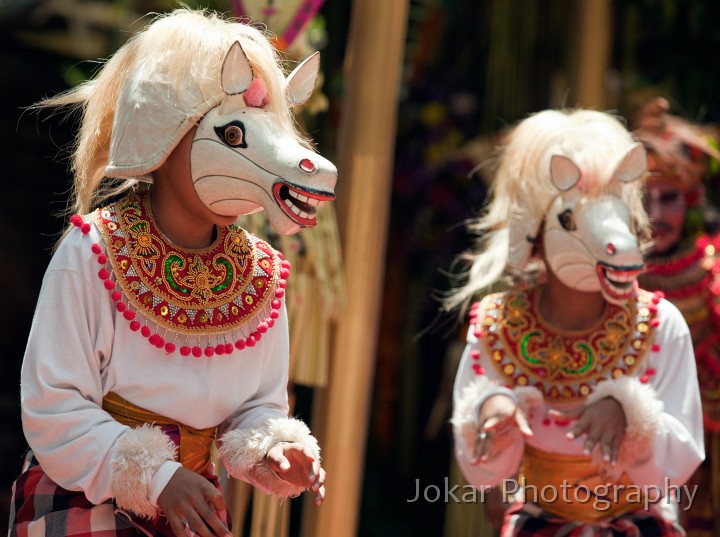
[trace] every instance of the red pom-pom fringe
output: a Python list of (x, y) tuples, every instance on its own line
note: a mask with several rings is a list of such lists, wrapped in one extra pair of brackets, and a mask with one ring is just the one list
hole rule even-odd
[[(247, 347), (253, 347), (261, 340), (263, 335), (274, 326), (274, 320), (280, 317), (279, 309), (283, 306), (280, 299), (284, 297), (291, 264), (284, 259), (281, 263), (280, 276), (275, 293), (275, 297), (271, 302), (271, 309), (267, 318), (260, 322), (257, 327), (246, 339), (239, 339), (233, 343), (219, 344), (203, 348), (199, 345), (192, 347), (185, 345), (181, 346), (179, 350), (182, 356), (192, 355), (198, 358), (204, 355), (210, 357), (217, 355), (231, 354), (235, 349), (242, 350)], [(137, 315), (135, 311), (128, 309), (128, 305), (122, 302), (123, 295), (121, 291), (116, 290), (116, 284), (111, 278), (111, 272), (104, 266), (98, 273), (98, 277), (104, 281), (104, 286), (108, 291), (112, 291), (110, 295), (115, 304), (117, 311), (121, 312), (126, 320), (130, 322), (129, 328), (133, 331), (140, 331), (141, 335), (148, 339), (149, 343), (171, 354), (177, 349), (175, 344), (167, 342), (157, 333), (153, 334), (148, 326), (144, 326), (136, 319)], [(98, 264), (105, 265), (108, 260), (99, 243), (93, 243), (91, 247), (93, 254), (97, 255)], [(90, 229), (89, 224), (85, 224), (80, 215), (74, 215), (70, 220), (75, 226)]]

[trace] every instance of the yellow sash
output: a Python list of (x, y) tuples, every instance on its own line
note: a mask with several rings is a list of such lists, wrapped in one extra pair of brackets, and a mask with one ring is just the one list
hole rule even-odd
[(632, 482), (627, 474), (623, 473), (618, 480), (610, 480), (598, 465), (592, 465), (590, 456), (578, 456), (548, 453), (526, 445), (523, 465), (525, 501), (534, 502), (550, 513), (569, 520), (589, 523), (593, 523), (603, 519), (617, 517), (643, 507), (644, 499), (639, 488), (632, 486)]
[(111, 391), (103, 399), (102, 408), (112, 416), (116, 421), (133, 428), (148, 424), (163, 426), (176, 425), (179, 431), (180, 443), (177, 458), (184, 468), (201, 474), (207, 469), (211, 462), (211, 448), (216, 436), (217, 427), (202, 429), (196, 429), (137, 406)]

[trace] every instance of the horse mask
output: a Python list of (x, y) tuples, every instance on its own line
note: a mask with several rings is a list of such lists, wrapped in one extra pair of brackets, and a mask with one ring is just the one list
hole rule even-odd
[(601, 291), (607, 300), (614, 303), (623, 302), (632, 296), (636, 289), (636, 281), (644, 266), (629, 207), (621, 196), (623, 185), (641, 177), (646, 170), (647, 160), (644, 147), (638, 143), (632, 146), (618, 165), (605, 191), (595, 196), (588, 196), (583, 190), (582, 172), (570, 158), (558, 155), (551, 158), (551, 177), (553, 183), (561, 192), (552, 203), (545, 218), (544, 241), (546, 260), (552, 270), (563, 283), (571, 288), (587, 292)]
[[(235, 41), (228, 50), (218, 77), (217, 91), (210, 95), (192, 78), (182, 86), (169, 75), (165, 63), (174, 52), (168, 51), (165, 56), (139, 66), (124, 83), (115, 113), (108, 164), (104, 173), (109, 177), (136, 178), (152, 183), (151, 172), (160, 166), (182, 138), (193, 126), (197, 125), (190, 153), (190, 170), (197, 195), (210, 210), (223, 216), (240, 216), (264, 209), (273, 228), (280, 234), (291, 234), (316, 224), (316, 210), (324, 202), (333, 199), (337, 173), (333, 164), (318, 154), (304, 147), (293, 133), (279, 127), (279, 122), (267, 105), (270, 93), (263, 78), (256, 77), (240, 41)], [(313, 91), (319, 67), (319, 53), (315, 53), (298, 66), (285, 80), (281, 93), (285, 96), (288, 106), (296, 106), (306, 101)]]

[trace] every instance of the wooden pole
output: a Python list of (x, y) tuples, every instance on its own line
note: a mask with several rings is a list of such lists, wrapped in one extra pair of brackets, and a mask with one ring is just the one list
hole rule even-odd
[(576, 105), (602, 110), (607, 107), (608, 101), (604, 78), (609, 66), (609, 62), (611, 46), (611, 9), (610, 0), (578, 0), (577, 55), (575, 60), (576, 68), (576, 79), (575, 86), (577, 98)]
[(316, 535), (322, 537), (348, 537), (356, 534), (366, 445), (368, 419), (376, 354), (391, 190), (398, 96), (405, 39), (408, 0), (356, 0), (352, 5), (348, 46), (345, 68), (346, 85), (340, 126), (338, 204), (347, 301), (335, 335), (329, 385), (319, 403), (324, 405), (325, 423), (321, 426), (324, 466), (327, 472), (327, 497), (317, 514)]

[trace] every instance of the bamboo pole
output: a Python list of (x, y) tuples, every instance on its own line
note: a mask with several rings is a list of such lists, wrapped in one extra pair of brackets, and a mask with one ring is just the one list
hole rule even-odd
[(607, 93), (605, 89), (604, 78), (609, 66), (611, 42), (611, 7), (610, 0), (578, 0), (578, 20), (577, 37), (578, 41), (576, 63), (576, 104), (583, 107), (590, 107), (601, 110), (606, 108), (608, 103)]
[(340, 127), (338, 205), (345, 272), (347, 301), (335, 333), (329, 386), (323, 395), (325, 422), (321, 427), (327, 490), (326, 500), (317, 513), (317, 531), (313, 534), (322, 537), (342, 537), (355, 535), (357, 530), (369, 411), (376, 352), (388, 224), (398, 96), (407, 18), (407, 0), (359, 0), (352, 3), (348, 49), (345, 66), (346, 86)]

